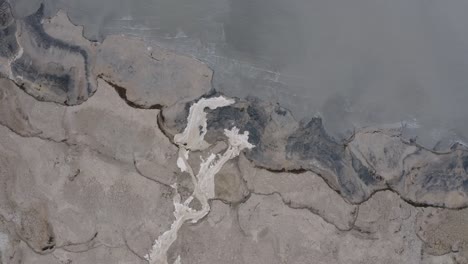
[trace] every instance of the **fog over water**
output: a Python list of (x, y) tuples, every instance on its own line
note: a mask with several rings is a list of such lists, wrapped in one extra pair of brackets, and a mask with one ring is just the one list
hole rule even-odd
[[(47, 0), (46, 7), (50, 16), (60, 8), (66, 10), (74, 23), (84, 25), (86, 38), (100, 40), (107, 34), (122, 33), (141, 36), (154, 43), (195, 57), (207, 63), (215, 72), (214, 84), (216, 89), (228, 95), (241, 97), (252, 95), (276, 102), (291, 110), (298, 120), (317, 115), (323, 116), (327, 130), (339, 139), (355, 128), (369, 125), (408, 124), (405, 133), (408, 137), (417, 135), (420, 143), (432, 148), (441, 139), (440, 149), (457, 140), (468, 142), (468, 26), (468, 0), (287, 0)], [(17, 16), (24, 16), (36, 10), (40, 0), (11, 0)]]

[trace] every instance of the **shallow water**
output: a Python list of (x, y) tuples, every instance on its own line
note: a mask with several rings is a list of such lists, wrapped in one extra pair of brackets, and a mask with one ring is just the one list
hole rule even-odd
[[(406, 136), (417, 136), (420, 143), (432, 148), (441, 139), (438, 147), (444, 148), (456, 140), (468, 141), (468, 78), (468, 2), (463, 0), (434, 1), (430, 0), (320, 0), (316, 1), (296, 0), (137, 0), (133, 1), (113, 0), (45, 0), (50, 16), (59, 8), (67, 10), (75, 23), (84, 25), (86, 38), (101, 40), (107, 34), (122, 33), (143, 36), (149, 41), (196, 57), (208, 63), (215, 71), (214, 87), (228, 95), (241, 97), (252, 95), (274, 101), (291, 110), (297, 119), (318, 115), (323, 116), (326, 129), (337, 137), (345, 137), (354, 127), (407, 123)], [(34, 11), (39, 5), (40, 0), (14, 0), (13, 4), (17, 16), (23, 16)]]

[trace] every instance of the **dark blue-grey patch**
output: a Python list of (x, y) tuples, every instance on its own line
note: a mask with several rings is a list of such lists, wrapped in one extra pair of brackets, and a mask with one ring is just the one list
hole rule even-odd
[(14, 22), (14, 18), (12, 14), (10, 4), (3, 0), (0, 0), (0, 28), (3, 28), (8, 26)]
[(354, 154), (351, 154), (351, 163), (353, 168), (357, 174), (360, 179), (368, 186), (374, 185), (378, 183), (378, 182), (382, 180), (374, 171), (363, 165), (361, 161), (357, 158), (356, 158)]
[(344, 146), (334, 141), (326, 132), (323, 126), (321, 118), (313, 118), (310, 122), (303, 124), (292, 134), (288, 138), (286, 148), (287, 155), (290, 159), (296, 157), (302, 160), (309, 160), (316, 159), (329, 168), (334, 168), (341, 165), (344, 155)]
[(462, 165), (465, 172), (468, 173), (468, 154), (467, 156), (463, 156), (462, 159)]
[[(31, 39), (35, 42), (34, 44), (39, 48), (47, 50), (52, 47), (63, 50), (70, 53), (75, 53), (82, 57), (84, 62), (85, 74), (87, 85), (87, 92), (92, 94), (93, 88), (88, 80), (91, 78), (90, 74), (88, 53), (85, 50), (78, 46), (70, 44), (58, 39), (52, 37), (47, 34), (44, 30), (42, 26), (41, 21), (44, 15), (44, 6), (45, 5), (41, 4), (38, 10), (33, 14), (24, 18), (24, 24), (28, 33), (31, 34)], [(64, 84), (70, 84), (70, 81), (66, 81), (66, 78), (63, 76), (56, 78), (52, 75), (48, 76), (44, 76), (46, 80), (50, 80), (53, 83), (57, 85)], [(69, 90), (74, 86), (62, 86), (61, 89), (66, 91), (68, 95), (71, 91)], [(35, 69), (36, 73), (40, 71), (40, 69)]]
[[(70, 92), (70, 87), (73, 87), (74, 83), (70, 75), (64, 73), (62, 74), (58, 73), (52, 74), (50, 73), (34, 72), (30, 70), (31, 66), (35, 67), (34, 66), (33, 62), (27, 54), (24, 54), (21, 58), (15, 61), (11, 65), (11, 69), (14, 75), (18, 75), (32, 82), (39, 84), (39, 87), (44, 86), (44, 89), (48, 89), (58, 94), (67, 94), (67, 99), (69, 90)], [(42, 99), (47, 99), (45, 98), (39, 98)]]
[(11, 10), (10, 5), (4, 1), (0, 1), (0, 56), (9, 59), (14, 57), (18, 53), (19, 47), (15, 35), (17, 30)]
[(248, 103), (235, 104), (230, 106), (215, 109), (208, 112), (207, 117), (208, 118), (207, 125), (208, 130), (217, 130), (218, 132), (222, 129), (229, 129), (235, 126), (239, 129), (242, 134), (245, 130), (249, 132), (249, 142), (255, 145), (257, 150), (261, 148), (263, 135), (265, 128), (269, 121), (269, 115), (265, 112), (264, 108), (260, 106), (258, 99), (252, 98), (248, 98)]
[(465, 181), (468, 180), (467, 174), (461, 172), (459, 164), (456, 161), (456, 156), (452, 154), (452, 157), (441, 164), (435, 164), (421, 171), (416, 171), (418, 177), (422, 178), (422, 182), (421, 185), (424, 190), (429, 191), (449, 191), (458, 189), (460, 186), (463, 187)]
[(276, 106), (275, 109), (275, 113), (279, 115), (284, 116), (287, 114), (287, 111), (279, 106)]
[(245, 117), (244, 108), (240, 108), (231, 106), (226, 106), (209, 111), (207, 115), (207, 127), (210, 131), (210, 129), (229, 129), (236, 125), (241, 124), (241, 122)]
[(462, 183), (463, 191), (466, 193), (468, 193), (468, 179), (464, 180)]
[(16, 32), (16, 24), (11, 24), (11, 25), (5, 28), (0, 30), (0, 56), (2, 57), (11, 59), (12, 58), (18, 53), (19, 49), (18, 43), (17, 43), (15, 34)]

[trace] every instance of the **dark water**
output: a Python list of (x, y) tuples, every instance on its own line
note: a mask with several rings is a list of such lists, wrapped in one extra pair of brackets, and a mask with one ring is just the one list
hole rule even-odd
[[(59, 8), (67, 10), (74, 23), (85, 25), (85, 37), (101, 40), (107, 34), (122, 33), (143, 36), (149, 41), (198, 58), (208, 63), (215, 71), (214, 86), (228, 95), (241, 97), (251, 95), (280, 103), (292, 111), (297, 119), (318, 115), (323, 116), (327, 129), (338, 138), (351, 129), (367, 125), (408, 124), (405, 133), (409, 136), (417, 135), (420, 142), (431, 148), (441, 139), (443, 147), (456, 140), (468, 141), (468, 15), (468, 1), (462, 0), (314, 0), (138, 0), (134, 1), (112, 0), (47, 0), (48, 14), (53, 14)], [(38, 8), (39, 0), (12, 0), (17, 16), (24, 16)]]

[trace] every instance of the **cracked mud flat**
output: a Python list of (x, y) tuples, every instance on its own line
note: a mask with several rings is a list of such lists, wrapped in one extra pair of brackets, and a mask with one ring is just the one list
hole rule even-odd
[[(42, 17), (42, 8), (28, 18), (14, 19), (7, 3), (0, 1), (0, 263), (328, 263), (468, 263), (468, 151), (463, 145), (455, 145), (445, 153), (435, 152), (402, 137), (400, 128), (362, 128), (346, 141), (337, 141), (328, 135), (318, 117), (305, 122), (297, 122), (288, 110), (257, 98), (225, 98), (211, 87), (212, 71), (201, 62), (145, 43), (137, 38), (112, 35), (101, 43), (92, 43), (82, 37), (82, 28), (71, 24), (63, 11), (51, 18)], [(169, 243), (161, 243), (170, 234)]]

